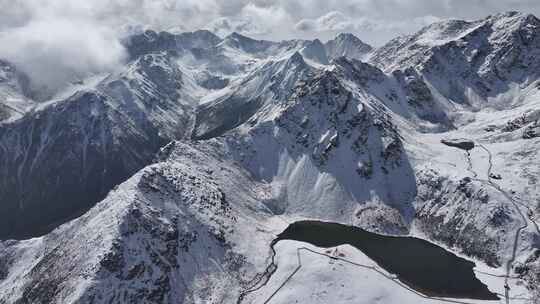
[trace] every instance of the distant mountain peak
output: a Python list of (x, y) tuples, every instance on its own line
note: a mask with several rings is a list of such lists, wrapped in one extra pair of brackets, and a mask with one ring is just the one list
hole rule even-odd
[[(478, 21), (448, 20), (437, 22), (423, 28), (415, 34), (394, 39), (374, 52), (369, 60), (387, 71), (421, 65), (427, 61), (438, 61), (444, 59), (463, 60), (472, 65), (471, 68), (476, 69), (483, 75), (495, 73), (495, 78), (501, 77), (512, 68), (523, 68), (537, 65), (532, 59), (536, 54), (535, 48), (540, 47), (540, 36), (538, 32), (540, 28), (540, 20), (533, 15), (516, 12), (508, 12), (489, 16)], [(490, 56), (478, 50), (489, 50)], [(452, 58), (448, 58), (449, 52), (453, 52)], [(440, 54), (437, 59), (433, 58), (434, 54)], [(453, 64), (449, 64), (448, 68), (452, 68)], [(521, 64), (517, 62), (530, 62)]]
[(305, 64), (305, 62), (303, 56), (297, 51), (289, 58), (289, 62), (292, 63), (300, 63)]
[(313, 40), (312, 43), (319, 46), (319, 45), (321, 46), (324, 44), (317, 38)]
[(186, 32), (178, 34), (173, 34), (165, 31), (157, 32), (153, 30), (147, 30), (140, 34), (136, 34), (129, 37), (124, 43), (130, 54), (131, 59), (135, 59), (140, 56), (149, 53), (166, 51), (181, 52), (185, 50), (190, 50), (194, 48), (210, 48), (215, 46), (223, 40), (211, 32), (206, 30), (200, 30), (192, 32)]
[(225, 37), (224, 40), (232, 40), (237, 41), (241, 43), (255, 43), (266, 42), (263, 40), (258, 40), (244, 35), (237, 32), (232, 32), (232, 33)]
[(357, 59), (363, 59), (366, 55), (374, 49), (370, 45), (365, 43), (352, 33), (340, 33), (333, 39), (326, 42), (325, 47), (328, 55), (331, 59), (335, 59), (343, 56), (352, 58)]
[(249, 53), (257, 53), (265, 51), (270, 45), (274, 44), (274, 42), (263, 40), (257, 40), (243, 35), (237, 32), (234, 32), (229, 35), (225, 37), (223, 41), (223, 45), (226, 45), (239, 50)]
[(328, 64), (329, 62), (327, 53), (324, 44), (318, 39), (316, 39), (312, 41), (308, 43), (307, 43), (301, 51), (301, 54), (306, 58), (314, 61), (321, 64)]
[(535, 15), (531, 14), (527, 14), (515, 11), (512, 11), (489, 16), (482, 21), (482, 22), (491, 24), (498, 30), (506, 31), (510, 31), (521, 30), (528, 27), (532, 27), (536, 28), (540, 27), (540, 21)]
[(352, 33), (344, 32), (345, 33), (340, 33), (332, 40), (338, 40), (342, 41), (347, 40), (358, 42), (365, 44), (362, 40)]
[(340, 39), (347, 38), (353, 38), (358, 39), (354, 34), (347, 32), (341, 32), (343, 33), (339, 33), (336, 37), (337, 38), (342, 38)]
[(227, 38), (234, 39), (238, 39), (255, 40), (251, 38), (250, 38), (239, 33), (235, 31), (236, 32), (233, 32), (227, 36), (226, 35), (226, 40)]
[(507, 12), (502, 12), (486, 17), (486, 19), (493, 19), (512, 18), (518, 17), (521, 18), (525, 18), (528, 16), (534, 16), (531, 14), (527, 14), (517, 11), (505, 11)]

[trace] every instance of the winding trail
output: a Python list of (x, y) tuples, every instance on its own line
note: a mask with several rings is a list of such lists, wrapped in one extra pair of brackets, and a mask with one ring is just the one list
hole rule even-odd
[[(490, 151), (483, 145), (478, 145), (488, 153), (489, 160), (488, 179), (487, 183), (488, 183), (493, 187), (503, 194), (508, 200), (512, 202), (523, 218), (524, 218), (523, 214), (520, 209), (517, 205), (519, 205), (527, 209), (528, 214), (527, 216), (529, 220), (535, 228), (536, 232), (540, 235), (540, 228), (538, 224), (533, 217), (534, 213), (530, 206), (517, 201), (509, 194), (500, 187), (497, 183), (493, 182), (490, 176), (493, 165), (492, 162), (492, 156)], [(477, 179), (477, 180), (485, 183), (487, 181)]]
[[(468, 302), (455, 299), (451, 299), (427, 296), (413, 289), (399, 281), (395, 276), (386, 273), (375, 266), (362, 264), (343, 258), (316, 251), (306, 247), (300, 247), (296, 249), (297, 257), (297, 266), (290, 275), (288, 275), (285, 279), (271, 294), (262, 304), (268, 304), (275, 296), (298, 272), (303, 267), (301, 256), (302, 251), (309, 253), (326, 257), (347, 263), (353, 266), (376, 272), (397, 285), (402, 288), (405, 289), (414, 294), (425, 299), (439, 301), (444, 303), (473, 304), (472, 302)], [(516, 298), (514, 299), (529, 300), (525, 298)], [(495, 293), (500, 296), (505, 296), (499, 293)]]
[(237, 301), (237, 304), (240, 304), (248, 294), (252, 293), (261, 289), (267, 284), (271, 277), (277, 270), (278, 267), (275, 261), (276, 252), (274, 247), (277, 242), (275, 239), (270, 243), (271, 253), (270, 258), (271, 262), (266, 268), (264, 272), (256, 274), (254, 278), (250, 282), (245, 290), (241, 292)]
[[(522, 231), (528, 227), (528, 223), (527, 218), (523, 213), (521, 209), (518, 205), (525, 206), (515, 201), (513, 197), (504, 190), (496, 183), (492, 179), (492, 175), (493, 161), (492, 154), (489, 149), (484, 146), (480, 144), (478, 146), (487, 152), (489, 165), (487, 174), (488, 180), (486, 180), (476, 178), (476, 173), (474, 180), (478, 181), (491, 186), (503, 195), (507, 200), (511, 202), (515, 209), (519, 214), (524, 224), (518, 228), (515, 233), (513, 246), (512, 250), (512, 254), (511, 258), (507, 261), (506, 266), (505, 285), (505, 295), (506, 303), (509, 304), (511, 298), (509, 294), (510, 286), (509, 288), (508, 281), (512, 278), (510, 273), (512, 266), (515, 261), (517, 253), (517, 249), (519, 242), (519, 237)], [(537, 231), (540, 235), (540, 229), (539, 231), (538, 226), (530, 217), (529, 219), (533, 224), (536, 228)], [(472, 165), (470, 161), (470, 154), (467, 152), (469, 163)], [(529, 213), (532, 214), (532, 210), (526, 206), (529, 210)]]

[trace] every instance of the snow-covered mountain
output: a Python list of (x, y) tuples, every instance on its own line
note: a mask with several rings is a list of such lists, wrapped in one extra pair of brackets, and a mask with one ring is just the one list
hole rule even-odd
[[(0, 128), (0, 236), (7, 237), (40, 236), (26, 240), (0, 241), (0, 303), (268, 303), (314, 302), (319, 303), (436, 303), (446, 300), (430, 296), (429, 291), (411, 288), (395, 274), (389, 273), (375, 259), (348, 245), (327, 249), (295, 240), (273, 241), (291, 222), (307, 219), (337, 222), (384, 234), (421, 237), (476, 263), (475, 276), (504, 303), (538, 303), (540, 299), (540, 233), (537, 222), (540, 215), (538, 149), (540, 145), (538, 63), (540, 21), (532, 15), (510, 12), (475, 21), (446, 20), (426, 27), (414, 35), (397, 38), (375, 50), (348, 33), (324, 43), (318, 40), (263, 41), (234, 33), (222, 39), (207, 31), (180, 34), (146, 31), (124, 41), (132, 59), (121, 72), (89, 79), (71, 94), (43, 103), (29, 102), (17, 116), (8, 113)], [(3, 72), (0, 83), (2, 94), (24, 94), (12, 73)], [(480, 299), (449, 299), (458, 303), (499, 303)], [(7, 62), (2, 71), (15, 71)]]
[(197, 86), (189, 77), (184, 74), (174, 58), (166, 54), (150, 54), (139, 57), (118, 74), (110, 75), (97, 83), (76, 92), (65, 99), (41, 103), (31, 109), (21, 118), (3, 124), (0, 130), (0, 183), (1, 237), (27, 237), (45, 232), (69, 218), (78, 215), (104, 197), (113, 186), (123, 181), (143, 167), (151, 162), (158, 149), (173, 139), (181, 138), (190, 131)]
[[(470, 105), (476, 107), (484, 107), (487, 101), (517, 90), (528, 90), (527, 86), (536, 84), (539, 62), (535, 59), (539, 56), (540, 37), (538, 33), (540, 20), (534, 16), (515, 12), (509, 12), (488, 17), (482, 20), (470, 22), (457, 20), (439, 22), (425, 28), (414, 35), (397, 38), (371, 53), (369, 61), (387, 72), (413, 68), (421, 73), (425, 82), (453, 103)], [(504, 103), (495, 106), (505, 107)]]
[(333, 59), (336, 59), (340, 57), (347, 57), (356, 59), (361, 60), (368, 54), (373, 51), (373, 47), (360, 40), (360, 39), (352, 34), (348, 33), (342, 33), (333, 39), (326, 42), (325, 45), (326, 51), (329, 57)]

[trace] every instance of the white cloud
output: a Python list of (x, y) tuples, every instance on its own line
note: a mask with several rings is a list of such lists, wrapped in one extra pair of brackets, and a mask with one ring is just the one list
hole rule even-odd
[(73, 20), (57, 19), (53, 20), (45, 19), (32, 21), (25, 25), (0, 34), (0, 56), (12, 62), (29, 75), (35, 85), (41, 87), (45, 86), (50, 90), (54, 91), (70, 81), (78, 78), (82, 78), (92, 73), (97, 73), (114, 69), (121, 63), (124, 57), (124, 50), (117, 38), (116, 34), (107, 28)]
[(219, 36), (223, 37), (233, 32), (241, 33), (245, 35), (252, 36), (259, 36), (263, 35), (268, 34), (268, 29), (259, 27), (257, 23), (253, 22), (252, 18), (235, 18), (221, 17), (211, 22), (203, 28), (210, 30)]
[(496, 12), (511, 10), (540, 14), (540, 0), (502, 0), (498, 1), (476, 0), (251, 0), (0, 0), (0, 56), (15, 61), (31, 74), (33, 79), (51, 86), (57, 86), (73, 75), (81, 75), (109, 69), (122, 61), (123, 51), (118, 41), (126, 28), (153, 28), (159, 30), (189, 31), (204, 28), (209, 28), (223, 35), (233, 31), (265, 39), (317, 38), (327, 39), (339, 32), (352, 32), (367, 42), (379, 45), (399, 34), (410, 33), (431, 22), (447, 18), (477, 19)]
[(352, 18), (341, 12), (337, 11), (332, 11), (315, 19), (303, 19), (296, 23), (295, 28), (298, 31), (317, 36), (320, 35), (332, 36), (341, 32), (350, 32), (358, 34), (361, 38), (366, 36), (361, 34), (376, 34), (380, 35), (382, 39), (376, 39), (372, 38), (369, 42), (374, 42), (378, 44), (386, 42), (391, 36), (401, 33), (411, 32), (434, 22), (442, 20), (432, 15), (414, 18), (410, 20), (393, 20), (377, 19), (366, 17), (362, 17)]

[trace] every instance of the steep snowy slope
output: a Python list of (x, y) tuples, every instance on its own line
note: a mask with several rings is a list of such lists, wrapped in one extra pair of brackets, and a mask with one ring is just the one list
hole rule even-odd
[(46, 236), (25, 241), (4, 242), (0, 248), (0, 303), (170, 303), (235, 302), (243, 279), (242, 274), (245, 269), (250, 270), (254, 263), (259, 266), (264, 263), (265, 256), (259, 255), (270, 240), (270, 234), (265, 226), (269, 213), (262, 203), (267, 195), (267, 187), (251, 180), (248, 174), (231, 163), (217, 141), (200, 144), (171, 143), (163, 149), (161, 162), (146, 168), (112, 191), (107, 198), (78, 219), (63, 225)]
[(180, 138), (190, 129), (194, 85), (182, 73), (174, 58), (163, 54), (152, 54), (140, 57), (119, 74), (109, 76), (94, 88), (80, 91), (66, 99), (40, 105), (24, 117), (0, 127), (0, 237), (22, 237), (42, 233), (86, 209), (102, 198), (110, 188), (126, 179), (151, 161), (156, 151), (171, 139)]
[[(349, 221), (354, 212), (376, 201), (376, 208), (386, 208), (391, 214), (393, 210), (400, 210), (397, 218), (381, 224), (389, 224), (388, 230), (399, 230), (406, 226), (412, 216), (409, 204), (414, 191), (414, 181), (397, 131), (383, 108), (377, 108), (366, 102), (362, 95), (347, 87), (333, 71), (317, 70), (310, 79), (299, 81), (287, 101), (271, 104), (251, 117), (245, 124), (225, 135), (236, 156), (256, 178), (272, 182), (278, 196), (273, 210), (277, 213), (297, 214), (302, 216)], [(370, 220), (369, 215), (365, 215), (367, 224)]]
[(425, 81), (439, 94), (455, 107), (468, 106), (475, 108), (482, 108), (488, 105), (493, 107), (504, 108), (518, 104), (521, 100), (498, 100), (499, 95), (512, 92), (518, 94), (531, 89), (537, 85), (539, 63), (537, 59), (540, 53), (540, 36), (538, 32), (540, 21), (535, 16), (514, 12), (510, 12), (491, 16), (482, 20), (471, 22), (454, 20), (436, 23), (411, 36), (397, 38), (372, 53), (369, 60), (387, 72), (412, 68), (421, 74)]
[(289, 96), (299, 80), (308, 78), (313, 68), (308, 65), (300, 54), (296, 52), (292, 56), (276, 61), (271, 60), (245, 77), (232, 84), (224, 91), (222, 95), (218, 95), (198, 107), (193, 134), (193, 138), (204, 139), (215, 137), (245, 122), (256, 112), (281, 102)]

